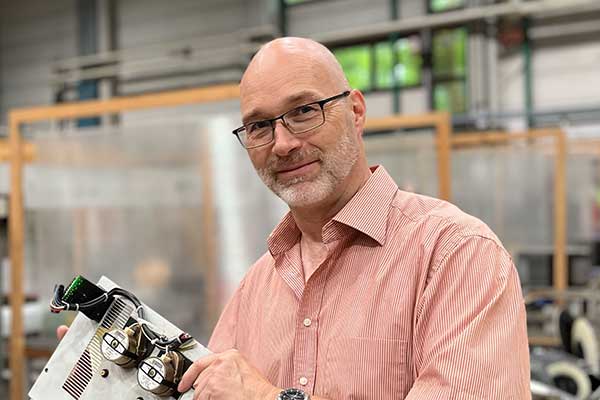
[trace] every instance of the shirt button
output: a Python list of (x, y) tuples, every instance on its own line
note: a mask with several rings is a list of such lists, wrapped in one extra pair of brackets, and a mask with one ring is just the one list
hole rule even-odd
[(299, 383), (303, 386), (307, 385), (308, 381), (309, 380), (305, 377), (301, 377), (299, 380)]
[(310, 326), (312, 322), (310, 318), (305, 318), (303, 322), (303, 324), (305, 327), (309, 327)]

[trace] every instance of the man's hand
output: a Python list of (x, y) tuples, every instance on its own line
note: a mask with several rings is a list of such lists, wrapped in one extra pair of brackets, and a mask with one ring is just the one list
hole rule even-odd
[(229, 350), (222, 353), (208, 355), (195, 361), (185, 373), (178, 387), (178, 391), (183, 393), (194, 387), (194, 400), (236, 400), (240, 399), (251, 400), (275, 400), (282, 389), (277, 388), (269, 383), (255, 368), (251, 366), (237, 350)]
[(65, 325), (60, 325), (56, 330), (56, 334), (57, 338), (59, 341), (63, 339), (63, 338), (66, 334), (67, 333), (69, 328)]

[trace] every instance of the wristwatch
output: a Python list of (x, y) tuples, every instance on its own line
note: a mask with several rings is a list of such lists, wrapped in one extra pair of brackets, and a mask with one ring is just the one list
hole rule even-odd
[(282, 391), (278, 396), (277, 400), (310, 400), (310, 396), (302, 390), (294, 388), (290, 388)]

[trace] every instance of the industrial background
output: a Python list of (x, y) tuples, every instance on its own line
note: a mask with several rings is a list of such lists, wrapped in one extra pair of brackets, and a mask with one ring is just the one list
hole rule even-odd
[(205, 343), (221, 310), (249, 266), (266, 248), (266, 238), (287, 207), (263, 187), (231, 131), (240, 124), (237, 84), (246, 65), (262, 43), (283, 35), (310, 37), (330, 47), (342, 65), (352, 87), (365, 92), (368, 110), (366, 145), (370, 163), (382, 163), (403, 189), (448, 199), (492, 227), (511, 254), (518, 269), (527, 303), (534, 391), (542, 399), (600, 399), (600, 97), (600, 0), (155, 0), (0, 0), (0, 369), (0, 398), (23, 399), (56, 346), (54, 329), (74, 316), (47, 312), (54, 283), (67, 283), (78, 273), (95, 282), (105, 274)]

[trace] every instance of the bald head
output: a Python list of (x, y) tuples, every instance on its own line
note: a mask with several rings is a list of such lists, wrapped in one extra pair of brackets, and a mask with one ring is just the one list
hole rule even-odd
[(255, 114), (258, 99), (262, 105), (267, 96), (275, 98), (280, 102), (290, 95), (309, 92), (314, 92), (314, 101), (349, 89), (349, 85), (341, 67), (333, 54), (324, 46), (310, 39), (291, 37), (286, 37), (273, 40), (262, 46), (249, 64), (242, 78), (240, 85), (242, 113), (245, 120), (248, 113)]
[[(292, 37), (276, 39), (264, 45), (253, 58), (243, 76), (240, 85), (240, 103), (243, 121), (246, 133), (259, 125), (250, 123), (266, 120), (277, 121), (285, 115), (292, 119), (292, 125), (284, 118), (278, 122), (270, 122), (273, 135), (269, 143), (248, 149), (248, 153), (255, 168), (265, 183), (291, 207), (303, 207), (314, 206), (320, 203), (326, 208), (334, 204), (343, 204), (338, 200), (349, 193), (353, 194), (370, 173), (362, 144), (362, 139), (366, 110), (364, 98), (359, 90), (351, 90), (340, 65), (332, 53), (324, 46), (312, 40)], [(315, 103), (320, 103), (322, 114), (308, 112)], [(302, 123), (313, 126), (303, 130), (296, 125)], [(259, 133), (252, 131), (254, 135), (266, 134), (264, 130)]]

